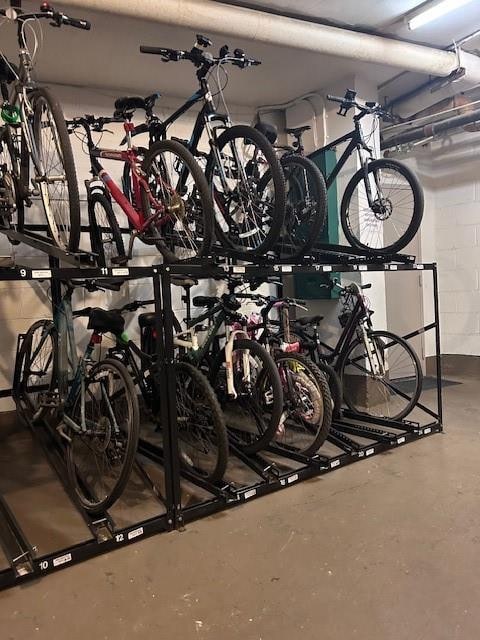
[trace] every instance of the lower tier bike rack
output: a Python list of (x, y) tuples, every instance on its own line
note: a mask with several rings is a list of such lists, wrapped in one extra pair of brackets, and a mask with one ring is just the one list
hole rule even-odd
[[(245, 266), (232, 265), (219, 267), (187, 264), (124, 269), (120, 275), (115, 269), (90, 269), (89, 274), (92, 279), (133, 278), (152, 278), (157, 307), (164, 309), (164, 323), (157, 335), (159, 363), (158, 380), (162, 387), (162, 397), (167, 398), (162, 419), (163, 428), (160, 440), (150, 425), (144, 425), (133, 484), (119, 500), (120, 518), (115, 504), (109, 512), (96, 517), (89, 516), (76, 501), (68, 484), (60, 443), (48, 425), (22, 425), (4, 440), (0, 452), (0, 468), (13, 470), (21, 461), (14, 450), (9, 460), (8, 438), (20, 439), (35, 449), (34, 461), (47, 471), (63, 501), (65, 514), (83, 526), (84, 537), (65, 544), (69, 525), (57, 519), (54, 511), (40, 528), (32, 530), (32, 518), (19, 505), (18, 494), (33, 489), (28, 459), (18, 474), (14, 488), (10, 476), (0, 478), (0, 588), (7, 588), (48, 574), (160, 532), (181, 529), (191, 521), (289, 487), (309, 478), (323, 475), (442, 431), (442, 401), (436, 265), (398, 264), (372, 264), (360, 261), (354, 264), (313, 265)], [(345, 410), (340, 418), (334, 420), (328, 440), (316, 455), (309, 457), (285, 445), (271, 444), (266, 450), (254, 455), (246, 455), (232, 435), (229, 464), (225, 478), (219, 483), (209, 483), (192, 472), (180, 468), (178, 452), (175, 412), (173, 358), (173, 330), (171, 306), (172, 277), (186, 275), (194, 278), (217, 277), (244, 273), (258, 277), (278, 273), (333, 271), (338, 272), (408, 270), (416, 269), (432, 272), (435, 321), (405, 337), (412, 337), (427, 330), (435, 333), (436, 357), (436, 388), (425, 392), (409, 420), (396, 421), (355, 414)], [(41, 279), (62, 280), (85, 277), (85, 269), (53, 267), (41, 273)], [(0, 279), (33, 280), (40, 278), (34, 269), (0, 269)], [(63, 543), (43, 550), (43, 537), (59, 534)], [(134, 508), (146, 506), (154, 512), (138, 517)], [(44, 496), (41, 481), (33, 486), (38, 495)], [(2, 390), (0, 397), (11, 395), (11, 390)]]

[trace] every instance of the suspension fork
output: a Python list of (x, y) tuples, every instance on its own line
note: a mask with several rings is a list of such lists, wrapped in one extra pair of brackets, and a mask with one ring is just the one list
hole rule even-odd
[[(250, 340), (250, 339), (246, 331), (240, 330), (235, 330), (230, 332), (225, 348), (225, 361), (226, 371), (227, 389), (228, 395), (236, 399), (238, 395), (235, 389), (233, 370), (233, 345), (238, 336), (245, 339)], [(243, 378), (244, 381), (250, 381), (250, 365), (249, 354), (244, 351), (242, 355), (243, 373), (244, 377)]]

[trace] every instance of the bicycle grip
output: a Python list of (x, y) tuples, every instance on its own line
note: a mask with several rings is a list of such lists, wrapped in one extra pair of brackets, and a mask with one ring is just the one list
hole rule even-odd
[(169, 55), (172, 50), (167, 48), (156, 47), (144, 45), (140, 45), (139, 49), (141, 53), (143, 53), (157, 55), (169, 56)]
[(328, 94), (326, 96), (328, 100), (334, 102), (342, 103), (346, 100), (345, 99), (344, 97), (340, 97)]
[(91, 28), (91, 24), (89, 21), (81, 19), (72, 18), (65, 16), (63, 19), (63, 24), (71, 26), (79, 29), (86, 30), (90, 30)]

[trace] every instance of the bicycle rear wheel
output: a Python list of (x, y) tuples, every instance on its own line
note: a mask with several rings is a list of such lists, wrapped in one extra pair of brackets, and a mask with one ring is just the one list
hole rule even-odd
[(209, 481), (218, 481), (222, 479), (226, 469), (228, 458), (228, 440), (224, 417), (218, 400), (207, 378), (190, 363), (180, 362), (175, 364), (176, 387), (177, 427), (179, 455), (182, 464), (196, 474)]
[(374, 345), (384, 371), (381, 375), (372, 370), (365, 344), (359, 340), (352, 342), (338, 366), (343, 388), (343, 397), (350, 410), (360, 414), (397, 420), (405, 418), (412, 410), (418, 401), (422, 388), (423, 375), (418, 357), (410, 345), (402, 338), (386, 331), (371, 331), (368, 336)]
[[(285, 185), (283, 171), (273, 148), (263, 134), (250, 126), (238, 125), (227, 129), (218, 137), (216, 148), (212, 150), (208, 160), (205, 172), (207, 180), (211, 186), (215, 213), (215, 228), (216, 236), (227, 249), (246, 254), (257, 254), (265, 252), (273, 248), (279, 238), (285, 215)], [(272, 188), (267, 190), (262, 177), (267, 173), (271, 176), (267, 181)]]
[[(237, 443), (246, 453), (254, 453), (267, 446), (273, 439), (281, 420), (283, 408), (283, 392), (279, 374), (274, 360), (262, 346), (248, 339), (239, 339), (234, 342), (232, 357), (234, 384), (237, 397), (231, 397), (228, 392), (226, 373), (225, 348), (216, 355), (211, 367), (210, 378), (224, 413), (227, 425), (234, 435)], [(250, 374), (246, 375), (244, 363), (244, 354), (248, 359)]]
[(90, 232), (91, 248), (93, 253), (97, 254), (97, 267), (109, 267), (117, 265), (125, 260), (125, 252), (123, 240), (119, 225), (110, 201), (103, 193), (94, 193), (90, 195), (88, 203), (88, 209)]
[[(4, 126), (0, 131), (0, 218), (2, 226), (19, 231), (23, 231), (24, 221), (24, 203), (21, 185), (19, 152), (17, 153), (9, 126)], [(10, 241), (14, 244), (18, 244), (20, 241)]]
[(78, 249), (80, 238), (80, 207), (78, 187), (72, 149), (63, 113), (60, 104), (48, 89), (41, 88), (32, 93), (34, 106), (33, 131), (36, 145), (43, 170), (43, 175), (36, 175), (51, 236), (55, 244), (65, 250), (74, 251)]
[(84, 429), (78, 432), (69, 427), (68, 432), (71, 442), (67, 445), (66, 456), (68, 477), (80, 503), (90, 513), (100, 513), (112, 506), (122, 493), (129, 480), (133, 466), (139, 438), (139, 405), (134, 385), (130, 375), (123, 364), (111, 357), (97, 363), (86, 376), (84, 396), (79, 392), (69, 417), (81, 428), (84, 415)]
[(411, 241), (417, 232), (423, 216), (424, 201), (422, 188), (414, 173), (405, 165), (395, 160), (381, 159), (369, 162), (367, 176), (371, 191), (372, 207), (368, 201), (364, 180), (364, 170), (360, 169), (349, 182), (342, 199), (340, 216), (343, 230), (348, 242), (354, 247), (378, 253), (394, 253), (399, 251)]
[(165, 140), (152, 145), (146, 154), (142, 167), (147, 179), (150, 193), (142, 189), (142, 206), (146, 218), (158, 212), (152, 210), (151, 195), (165, 209), (148, 230), (149, 240), (155, 244), (166, 260), (170, 262), (207, 255), (210, 251), (213, 239), (213, 207), (209, 188), (203, 173), (193, 156), (183, 144), (173, 140)]
[(42, 394), (46, 394), (54, 388), (56, 379), (56, 361), (55, 354), (57, 346), (57, 334), (52, 321), (48, 320), (39, 320), (32, 325), (26, 333), (17, 356), (12, 397), (21, 416), (28, 421), (37, 420), (45, 416), (49, 409), (42, 401)]
[(306, 357), (299, 354), (277, 353), (275, 360), (283, 386), (284, 406), (284, 419), (275, 436), (275, 441), (294, 448), (304, 455), (313, 455), (324, 443), (330, 430), (332, 418), (332, 400), (327, 382), (324, 376), (315, 364)]

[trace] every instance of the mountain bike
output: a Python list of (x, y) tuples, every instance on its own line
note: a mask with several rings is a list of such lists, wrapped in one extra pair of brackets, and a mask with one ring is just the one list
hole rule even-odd
[[(274, 359), (282, 381), (284, 402), (284, 414), (282, 422), (276, 433), (275, 441), (293, 448), (305, 455), (311, 455), (317, 452), (326, 440), (331, 426), (333, 403), (326, 377), (308, 356), (300, 354), (300, 345), (286, 341), (277, 334), (279, 326), (289, 326), (289, 309), (293, 306), (301, 307), (301, 301), (290, 298), (279, 298), (253, 293), (238, 293), (237, 297), (256, 304), (261, 308), (260, 314), (254, 312), (244, 319), (243, 327), (251, 338), (265, 346)], [(277, 311), (280, 317), (279, 321), (272, 320), (269, 315), (272, 310)]]
[(323, 342), (318, 327), (323, 317), (318, 315), (301, 317), (291, 322), (291, 340), (300, 342), (301, 347), (317, 362), (331, 363), (340, 379), (343, 398), (349, 409), (357, 414), (400, 420), (406, 417), (416, 405), (422, 390), (423, 374), (418, 356), (406, 340), (388, 331), (374, 330), (371, 318), (373, 311), (369, 309), (362, 290), (370, 288), (370, 283), (362, 286), (352, 283), (344, 287), (337, 282), (330, 285), (340, 289), (342, 308), (339, 318), (342, 331), (334, 348)]
[[(43, 2), (39, 13), (23, 13), (19, 8), (2, 10), (0, 14), (17, 24), (17, 37), (19, 49), (19, 66), (12, 64), (0, 53), (0, 87), (3, 101), (1, 116), (5, 124), (0, 129), (0, 224), (5, 228), (10, 228), (21, 232), (24, 227), (25, 207), (32, 206), (32, 196), (40, 195), (49, 229), (51, 239), (55, 245), (65, 250), (74, 251), (78, 249), (80, 237), (80, 207), (77, 181), (72, 150), (60, 104), (50, 91), (33, 81), (32, 74), (34, 57), (28, 47), (26, 27), (33, 21), (47, 18), (52, 26), (68, 25), (76, 28), (88, 30), (91, 26), (87, 21), (75, 19), (53, 9), (47, 2)], [(14, 86), (10, 96), (8, 87), (9, 83)], [(35, 39), (35, 53), (38, 44)]]
[(344, 97), (327, 95), (327, 99), (340, 104), (338, 114), (345, 117), (350, 109), (354, 108), (358, 111), (353, 117), (354, 129), (316, 151), (323, 152), (333, 149), (344, 142), (349, 142), (330, 174), (326, 178), (327, 187), (330, 187), (352, 153), (357, 152), (361, 168), (356, 172), (348, 183), (341, 201), (340, 218), (343, 231), (349, 243), (354, 247), (379, 254), (391, 254), (399, 251), (411, 241), (419, 229), (423, 215), (424, 201), (422, 188), (415, 174), (403, 163), (390, 159), (374, 159), (373, 150), (368, 144), (360, 121), (369, 114), (377, 118), (390, 118), (389, 114), (374, 102), (359, 103), (356, 99), (356, 92), (348, 89)]
[[(190, 51), (148, 46), (140, 46), (141, 53), (160, 55), (164, 62), (188, 60), (197, 68), (196, 74), (200, 87), (188, 100), (163, 122), (155, 117), (150, 117), (147, 122), (132, 130), (132, 135), (149, 132), (150, 144), (166, 138), (168, 127), (198, 102), (204, 103), (196, 119), (190, 140), (182, 142), (194, 156), (206, 162), (205, 175), (211, 187), (215, 212), (215, 230), (217, 238), (223, 246), (241, 253), (261, 254), (271, 249), (277, 241), (283, 224), (285, 209), (285, 186), (281, 166), (272, 147), (263, 135), (252, 127), (243, 125), (232, 126), (230, 115), (218, 113), (209, 84), (210, 77), (216, 70), (218, 83), (218, 75), (225, 65), (229, 63), (241, 69), (260, 64), (257, 60), (248, 58), (242, 50), (236, 49), (232, 54), (226, 45), (221, 48), (217, 58), (204, 50), (213, 43), (205, 36), (197, 35), (195, 44)], [(259, 188), (262, 177), (269, 170), (271, 177), (271, 192)], [(209, 151), (207, 155), (198, 149), (203, 132), (208, 136)], [(130, 172), (127, 166), (124, 176), (125, 193), (130, 194)], [(223, 97), (222, 89), (219, 85), (218, 92)], [(122, 98), (127, 101), (139, 98)]]
[[(292, 145), (281, 145), (275, 144), (277, 140), (277, 129), (268, 123), (260, 121), (254, 127), (264, 134), (280, 155), (280, 161), (284, 174), (286, 186), (286, 203), (285, 220), (276, 246), (276, 250), (281, 258), (290, 258), (294, 260), (301, 258), (319, 241), (319, 237), (327, 219), (327, 187), (322, 173), (312, 160), (306, 157), (301, 138), (302, 133), (311, 128), (307, 126), (285, 129), (285, 132), (294, 136), (295, 140)], [(265, 174), (258, 189), (263, 189), (269, 185), (269, 174)]]
[[(131, 258), (134, 241), (137, 237), (146, 244), (154, 244), (168, 262), (204, 256), (210, 252), (213, 236), (213, 208), (209, 187), (202, 171), (192, 155), (185, 146), (174, 140), (165, 140), (154, 143), (145, 154), (132, 145), (131, 135), (134, 127), (131, 119), (136, 109), (142, 108), (150, 112), (156, 99), (154, 95), (136, 102), (116, 100), (114, 117), (96, 117), (90, 114), (67, 121), (68, 129), (72, 134), (79, 128), (83, 129), (89, 156), (92, 179), (86, 182), (92, 251), (97, 254), (98, 267), (124, 263)], [(92, 132), (102, 132), (107, 124), (112, 122), (122, 122), (127, 138), (127, 150), (116, 150), (100, 148), (94, 142)], [(100, 158), (124, 162), (129, 168), (132, 191), (130, 200), (102, 166)], [(112, 207), (112, 199), (119, 205), (127, 217), (132, 230), (126, 254), (120, 228)]]
[[(283, 396), (282, 385), (275, 362), (265, 348), (250, 338), (247, 332), (237, 325), (244, 318), (238, 311), (241, 305), (233, 293), (220, 296), (197, 296), (192, 299), (193, 306), (206, 309), (202, 314), (192, 318), (187, 307), (187, 316), (184, 320), (186, 330), (176, 318), (174, 342), (182, 362), (189, 362), (205, 371), (216, 393), (225, 416), (228, 429), (235, 436), (236, 442), (246, 453), (254, 453), (266, 447), (273, 439), (281, 422), (283, 410)], [(200, 345), (198, 333), (206, 333)]]
[[(124, 321), (120, 314), (97, 308), (88, 308), (72, 312), (71, 301), (74, 285), (68, 284), (60, 304), (55, 310), (53, 320), (39, 320), (32, 325), (24, 336), (16, 358), (13, 390), (13, 397), (20, 415), (33, 424), (42, 419), (55, 426), (65, 448), (66, 467), (70, 483), (80, 504), (91, 513), (100, 513), (112, 506), (122, 493), (130, 477), (138, 444), (139, 430), (139, 406), (133, 381), (125, 366), (116, 359), (108, 357), (95, 362), (93, 355), (96, 345), (101, 344), (103, 333), (111, 333), (118, 338), (123, 333)], [(88, 327), (92, 332), (82, 357), (78, 358), (73, 326), (73, 317), (88, 316)]]
[[(196, 367), (186, 361), (178, 361), (173, 364), (176, 383), (176, 408), (179, 457), (183, 466), (204, 479), (213, 482), (222, 480), (228, 461), (228, 440), (225, 422), (219, 402), (206, 376)], [(161, 393), (156, 382), (156, 372), (157, 362), (155, 329), (156, 319), (155, 312), (140, 313), (138, 318), (141, 340), (140, 348), (124, 333), (117, 337), (115, 345), (109, 351), (109, 357), (118, 359), (126, 365), (142, 397), (144, 406), (150, 418), (157, 424), (161, 424)], [(114, 313), (133, 312), (143, 307), (154, 304), (154, 300), (129, 302)]]

